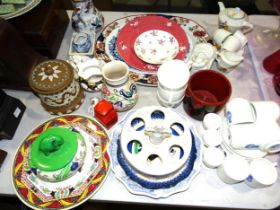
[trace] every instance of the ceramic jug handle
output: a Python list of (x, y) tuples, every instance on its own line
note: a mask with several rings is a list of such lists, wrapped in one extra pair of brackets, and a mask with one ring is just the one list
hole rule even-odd
[(254, 25), (246, 21), (243, 22), (243, 27), (242, 32), (245, 34), (251, 31), (252, 31), (252, 30), (254, 26)]

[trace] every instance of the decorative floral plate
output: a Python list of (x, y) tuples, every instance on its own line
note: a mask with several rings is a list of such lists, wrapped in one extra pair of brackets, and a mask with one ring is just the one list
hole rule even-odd
[[(103, 126), (93, 119), (78, 115), (64, 115), (66, 116), (57, 117), (46, 122), (34, 129), (24, 140), (18, 149), (14, 159), (13, 170), (13, 186), (20, 200), (28, 206), (34, 209), (68, 209), (76, 207), (91, 197), (97, 191), (104, 181), (109, 171), (110, 160), (107, 152), (107, 148), (109, 141), (108, 137)], [(87, 151), (84, 164), (81, 169), (68, 179), (63, 181), (54, 183), (45, 181), (36, 176), (36, 174), (30, 168), (28, 159), (31, 145), (38, 135), (47, 129), (57, 126), (69, 127), (80, 133), (84, 138), (86, 143)]]
[(178, 54), (176, 54), (176, 59), (183, 59), (188, 51), (188, 40), (187, 36), (181, 26), (174, 21), (169, 19), (162, 16), (154, 15), (147, 15), (145, 16), (137, 17), (130, 21), (121, 28), (117, 38), (116, 46), (117, 44), (117, 50), (120, 55), (127, 64), (137, 69), (147, 71), (157, 71), (160, 65), (155, 65), (151, 63), (144, 62), (144, 61), (138, 58), (134, 51), (133, 47), (136, 39), (143, 33), (147, 31), (154, 30), (159, 30), (167, 32), (173, 36), (177, 39), (179, 45)]
[[(26, 13), (38, 5), (42, 0), (26, 0), (24, 5), (19, 5), (21, 4), (16, 5), (15, 3), (14, 7), (15, 5), (15, 11), (10, 13), (0, 15), (0, 17), (6, 19), (10, 19), (21, 15)], [(2, 4), (4, 3), (0, 3), (0, 5)]]
[[(105, 61), (108, 62), (112, 60), (122, 60), (122, 59), (118, 52), (116, 48), (116, 41), (120, 30), (126, 23), (135, 18), (144, 15), (133, 15), (118, 19), (111, 23), (106, 26), (103, 31), (97, 39), (96, 45), (96, 49), (95, 53), (96, 57)], [(189, 44), (188, 52), (185, 56), (184, 61), (186, 61), (190, 58), (190, 54), (195, 45), (199, 43), (205, 43), (209, 38), (207, 31), (200, 25), (194, 21), (186, 18), (175, 16), (170, 16), (159, 14), (157, 15), (168, 18), (175, 21), (181, 26), (188, 38)], [(139, 84), (146, 86), (157, 86), (157, 79), (156, 72), (146, 71), (142, 71), (136, 68), (130, 67), (130, 77)]]
[(179, 45), (177, 39), (171, 34), (165, 31), (159, 30), (148, 30), (139, 35), (135, 41), (134, 46), (134, 50), (137, 56), (142, 60), (148, 63), (155, 64), (161, 64), (172, 59), (176, 57), (179, 51)]
[[(194, 152), (193, 159), (188, 160), (194, 162), (191, 164), (186, 163), (186, 166), (181, 169), (176, 173), (166, 177), (160, 179), (156, 179), (152, 177), (147, 177), (142, 175), (137, 172), (131, 167), (123, 161), (124, 159), (121, 154), (120, 143), (120, 138), (122, 131), (122, 129), (126, 121), (135, 111), (130, 111), (114, 128), (111, 139), (109, 147), (109, 152), (110, 158), (112, 162), (111, 167), (117, 179), (123, 183), (128, 190), (131, 194), (143, 195), (154, 198), (162, 198), (167, 197), (173, 194), (187, 190), (190, 186), (193, 180), (199, 172), (201, 167), (202, 159), (202, 143), (193, 124), (190, 125), (190, 130), (192, 134), (192, 140), (195, 146), (192, 149), (191, 153)], [(130, 172), (129, 177), (126, 172), (128, 169)]]

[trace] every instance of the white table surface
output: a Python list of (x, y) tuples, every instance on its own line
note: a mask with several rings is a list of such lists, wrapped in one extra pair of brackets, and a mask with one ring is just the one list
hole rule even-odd
[[(201, 172), (193, 181), (189, 189), (183, 192), (175, 194), (167, 198), (161, 199), (156, 199), (132, 194), (126, 189), (124, 185), (115, 178), (111, 170), (103, 185), (91, 199), (96, 201), (109, 202), (132, 203), (178, 206), (195, 206), (208, 207), (231, 208), (266, 209), (271, 209), (280, 206), (280, 178), (278, 178), (277, 183), (270, 187), (259, 189), (254, 189), (250, 188), (244, 183), (240, 183), (232, 185), (228, 185), (222, 182), (218, 177), (215, 169), (209, 169), (202, 165)], [(4, 140), (0, 141), (0, 148), (7, 151), (8, 155), (0, 171), (0, 195), (15, 195), (12, 184), (12, 165), (15, 153), (23, 138), (29, 134), (34, 127), (48, 119), (53, 117), (43, 109), (38, 98), (32, 92), (5, 90), (10, 95), (19, 98), (27, 107), (20, 124), (12, 140)], [(245, 48), (245, 61), (233, 71), (227, 74), (232, 84), (233, 88), (232, 97), (243, 97), (254, 101), (263, 100), (264, 96), (261, 90), (252, 58), (249, 48)], [(187, 18), (194, 20), (207, 28), (211, 36), (217, 27), (217, 15), (191, 14), (175, 14)], [(134, 109), (149, 105), (159, 105), (156, 99), (156, 88), (146, 87), (139, 86), (139, 100)], [(57, 58), (66, 59), (72, 32), (72, 30), (69, 24)], [(136, 14), (129, 12), (102, 12), (105, 18), (106, 24), (116, 19), (127, 15)], [(84, 114), (88, 115), (89, 98), (95, 96), (100, 96), (96, 94), (87, 93), (85, 102), (75, 113)], [(275, 20), (274, 16), (261, 16), (261, 19), (267, 23), (274, 24), (269, 20)], [(267, 158), (280, 163), (279, 155), (275, 155)], [(176, 108), (179, 113), (184, 113), (182, 105)], [(192, 119), (187, 116), (199, 128), (201, 123)], [(125, 113), (120, 113), (120, 120)], [(279, 167), (277, 172), (280, 174)], [(248, 41), (250, 46), (251, 40)], [(111, 133), (112, 129), (108, 131)]]

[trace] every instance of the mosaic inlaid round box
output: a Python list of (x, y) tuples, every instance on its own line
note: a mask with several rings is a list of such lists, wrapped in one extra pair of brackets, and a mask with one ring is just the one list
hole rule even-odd
[(75, 73), (73, 68), (70, 64), (65, 61), (56, 59), (58, 60), (48, 60), (41, 63), (36, 66), (31, 72), (29, 76), (29, 84), (33, 91), (38, 94), (42, 105), (46, 110), (52, 114), (67, 114), (72, 112), (78, 108), (82, 104), (84, 97), (84, 93), (80, 85), (75, 76)]

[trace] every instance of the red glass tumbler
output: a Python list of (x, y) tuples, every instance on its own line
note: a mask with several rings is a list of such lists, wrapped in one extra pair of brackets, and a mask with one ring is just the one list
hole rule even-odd
[(263, 61), (263, 66), (266, 71), (273, 74), (280, 73), (280, 49), (276, 51), (270, 55), (266, 57)]
[(221, 110), (230, 98), (232, 91), (231, 82), (222, 74), (213, 70), (201, 70), (191, 75), (190, 79), (189, 79), (184, 100), (183, 99), (184, 108), (187, 114), (193, 118), (199, 120), (203, 120), (204, 116), (209, 113), (215, 113)]
[(279, 72), (273, 76), (273, 82), (274, 88), (277, 94), (280, 96), (280, 72)]

